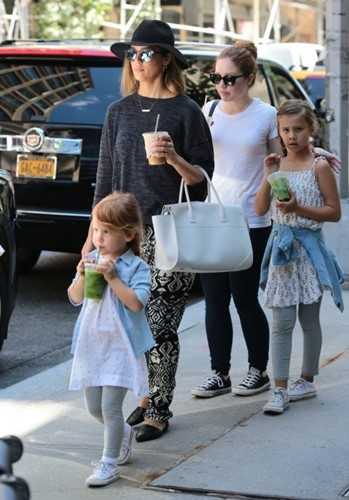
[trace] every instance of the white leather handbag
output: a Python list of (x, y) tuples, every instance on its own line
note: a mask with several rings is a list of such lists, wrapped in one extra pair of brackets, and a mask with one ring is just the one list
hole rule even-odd
[[(182, 180), (177, 204), (164, 205), (161, 215), (153, 216), (152, 218), (155, 235), (155, 265), (159, 270), (201, 273), (212, 273), (238, 271), (247, 269), (253, 264), (253, 253), (247, 224), (241, 207), (237, 205), (223, 205), (206, 171), (200, 168), (208, 183), (208, 196), (205, 202), (190, 201), (187, 184)], [(217, 204), (211, 201), (213, 191), (216, 198)], [(184, 189), (186, 197), (186, 202), (181, 202)]]

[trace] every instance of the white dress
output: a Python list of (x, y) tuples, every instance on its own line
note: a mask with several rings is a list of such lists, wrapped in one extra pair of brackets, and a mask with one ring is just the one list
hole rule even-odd
[[(274, 266), (270, 260), (268, 273), (268, 277), (263, 297), (263, 302), (266, 307), (287, 307), (301, 303), (306, 304), (310, 304), (318, 301), (323, 293), (320, 283), (315, 270), (303, 246), (295, 239), (295, 244), (298, 251), (298, 255), (295, 261), (283, 266)], [(287, 171), (287, 176), (290, 187), (300, 205), (321, 208), (324, 203), (316, 177), (314, 168), (315, 160), (311, 169), (300, 171)], [(273, 198), (272, 203), (272, 218), (275, 223), (288, 225), (292, 227), (300, 227), (315, 230), (320, 229), (323, 224), (310, 219), (297, 216), (293, 213), (289, 214), (283, 214), (275, 205), (275, 201)]]
[(148, 395), (147, 370), (144, 354), (137, 358), (133, 352), (130, 342), (117, 313), (116, 303), (117, 299), (109, 287), (107, 287), (101, 301), (97, 301), (90, 299), (85, 299), (85, 303), (83, 313), (80, 317), (80, 323), (73, 351), (74, 356), (70, 380), (69, 389), (76, 390), (92, 386), (117, 386), (126, 388), (133, 391), (139, 397)]

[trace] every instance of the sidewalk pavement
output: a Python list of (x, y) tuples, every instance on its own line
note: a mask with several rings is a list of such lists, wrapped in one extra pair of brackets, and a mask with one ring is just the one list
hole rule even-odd
[[(318, 379), (319, 397), (310, 400), (293, 403), (285, 415), (274, 417), (263, 415), (262, 408), (268, 397), (268, 393), (246, 398), (226, 395), (206, 400), (192, 398), (189, 390), (210, 373), (207, 346), (204, 333), (204, 306), (202, 300), (188, 307), (180, 327), (181, 355), (175, 397), (172, 408), (174, 413), (169, 432), (160, 439), (152, 442), (135, 444), (132, 463), (122, 468), (122, 479), (107, 487), (96, 490), (87, 489), (83, 484), (91, 469), (90, 462), (101, 457), (102, 426), (94, 421), (83, 408), (81, 393), (67, 391), (70, 361), (59, 365), (1, 391), (0, 396), (0, 435), (15, 434), (23, 439), (25, 450), (23, 457), (14, 467), (15, 474), (24, 477), (30, 484), (33, 500), (73, 500), (116, 497), (120, 499), (189, 500), (215, 498), (259, 497), (263, 498), (332, 499), (343, 497), (349, 486), (349, 435), (348, 431), (349, 399), (349, 291), (344, 291), (344, 299), (346, 308), (343, 314), (337, 311), (329, 295), (324, 296), (322, 311), (322, 321), (324, 340), (321, 363), (323, 368)], [(247, 354), (235, 310), (231, 308), (235, 330), (232, 360), (232, 382), (237, 383), (246, 372)], [(292, 376), (298, 376), (300, 367), (302, 345), (300, 331), (298, 326), (294, 338)], [(135, 407), (136, 399), (128, 394), (125, 405), (125, 416)]]

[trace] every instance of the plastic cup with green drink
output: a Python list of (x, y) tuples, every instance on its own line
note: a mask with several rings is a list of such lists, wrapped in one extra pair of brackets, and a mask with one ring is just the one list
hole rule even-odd
[(96, 300), (98, 301), (102, 299), (105, 287), (106, 287), (106, 282), (102, 273), (101, 273), (96, 270), (97, 264), (92, 262), (86, 262), (84, 266), (85, 270), (85, 274), (84, 293), (85, 298)]
[(280, 201), (287, 201), (290, 199), (289, 184), (286, 174), (283, 172), (278, 171), (269, 175), (267, 179), (271, 187), (273, 195)]

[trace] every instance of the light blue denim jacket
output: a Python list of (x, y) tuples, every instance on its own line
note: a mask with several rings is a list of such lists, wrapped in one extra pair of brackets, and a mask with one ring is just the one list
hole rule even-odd
[[(142, 259), (135, 255), (131, 248), (116, 260), (115, 265), (117, 274), (124, 284), (133, 289), (140, 302), (145, 306), (149, 299), (151, 283), (151, 279), (150, 268)], [(134, 312), (129, 309), (113, 294), (118, 315), (129, 339), (136, 358), (146, 352), (155, 345), (146, 317), (144, 309), (138, 312)], [(83, 316), (87, 301), (85, 298), (74, 329), (72, 344), (72, 352), (74, 352), (77, 339), (79, 334), (82, 314)], [(96, 251), (92, 251), (87, 257), (93, 261), (96, 257)], [(76, 306), (82, 304), (72, 304)]]
[(268, 271), (270, 260), (274, 266), (285, 265), (295, 260), (297, 256), (297, 251), (293, 243), (295, 239), (299, 241), (306, 251), (316, 271), (322, 289), (329, 289), (336, 305), (342, 312), (344, 308), (340, 284), (344, 282), (344, 276), (334, 254), (326, 247), (321, 229), (317, 230), (311, 230), (306, 228), (294, 227), (282, 224), (274, 224), (272, 231), (267, 244), (262, 263), (261, 270), (260, 286), (263, 290), (266, 286), (268, 275)]

